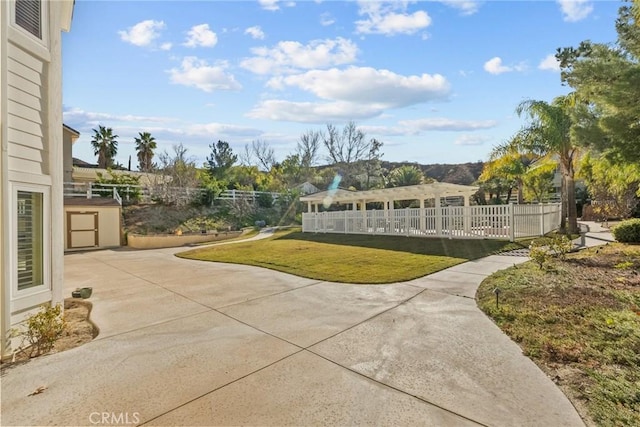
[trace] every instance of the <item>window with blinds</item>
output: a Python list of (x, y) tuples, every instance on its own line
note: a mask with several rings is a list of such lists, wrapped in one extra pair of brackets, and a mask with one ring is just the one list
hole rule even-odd
[(42, 16), (41, 9), (41, 0), (16, 0), (15, 7), (15, 20), (16, 24), (30, 33), (39, 39), (42, 39), (41, 16)]
[(17, 191), (17, 271), (18, 291), (41, 285), (44, 283), (43, 206), (43, 193), (24, 191)]

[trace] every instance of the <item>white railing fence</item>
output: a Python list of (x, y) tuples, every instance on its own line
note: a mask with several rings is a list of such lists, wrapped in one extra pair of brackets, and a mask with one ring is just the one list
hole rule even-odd
[(383, 211), (379, 210), (354, 210), (312, 213), (303, 213), (302, 224), (303, 232), (388, 235), (423, 236), (435, 237), (507, 239), (512, 241), (519, 238), (543, 235), (558, 228), (560, 224), (560, 204), (520, 205), (504, 205), (474, 206), (461, 207), (457, 206), (434, 208), (416, 208), (396, 209)]
[[(154, 200), (167, 200), (173, 202), (188, 202), (201, 197), (207, 192), (202, 188), (186, 188), (162, 186), (149, 186), (93, 183), (91, 182), (64, 182), (64, 197), (84, 197), (88, 198), (97, 197), (109, 197), (102, 195), (110, 194), (114, 194), (119, 193), (119, 198), (128, 202), (135, 198), (142, 202), (150, 202)], [(223, 200), (248, 200), (254, 203), (264, 195), (270, 195), (274, 202), (282, 195), (276, 192), (251, 191), (231, 190), (224, 190), (214, 199)]]

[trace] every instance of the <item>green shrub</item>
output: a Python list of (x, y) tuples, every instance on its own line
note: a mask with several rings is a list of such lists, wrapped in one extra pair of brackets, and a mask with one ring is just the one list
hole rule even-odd
[(539, 240), (534, 240), (529, 244), (530, 257), (537, 265), (541, 270), (549, 260), (551, 258), (551, 254), (549, 252), (548, 247), (543, 245)]
[(59, 304), (53, 307), (51, 306), (42, 306), (39, 312), (28, 317), (25, 322), (26, 329), (20, 330), (13, 330), (13, 336), (21, 337), (22, 341), (19, 347), (19, 351), (26, 353), (31, 358), (49, 352), (53, 347), (56, 340), (61, 337), (66, 327), (66, 323), (62, 317), (62, 306)]
[(623, 243), (640, 243), (640, 218), (635, 218), (633, 219), (625, 220), (613, 228), (612, 233), (616, 240)]
[(103, 190), (100, 196), (109, 198), (113, 197), (112, 191), (114, 187), (125, 203), (136, 203), (141, 199), (142, 194), (139, 182), (139, 177), (127, 174), (115, 174), (110, 171), (112, 170), (107, 170), (109, 177), (97, 172), (97, 179), (92, 188)]

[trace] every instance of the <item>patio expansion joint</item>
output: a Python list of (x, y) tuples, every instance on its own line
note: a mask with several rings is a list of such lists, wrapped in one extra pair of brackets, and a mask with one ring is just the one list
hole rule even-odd
[(439, 404), (397, 387), (383, 382), (355, 370), (347, 366), (341, 364), (306, 347), (304, 350), (330, 363), (377, 384), (383, 387), (388, 388), (415, 399), (446, 412), (483, 427), (489, 427), (489, 425), (447, 408)]
[[(340, 364), (326, 357), (311, 350), (312, 347), (371, 320), (398, 307), (407, 303), (429, 289), (423, 289), (414, 295), (403, 300), (393, 306), (382, 311), (323, 339), (309, 345), (303, 347), (288, 340), (261, 329), (256, 326), (238, 319), (228, 314), (213, 308), (211, 310), (261, 333), (287, 343), (297, 348), (297, 350), (285, 356), (262, 367), (217, 387), (152, 417), (138, 425), (146, 425), (163, 416), (226, 387), (288, 359), (300, 353), (305, 352), (322, 359), (334, 365), (375, 383), (385, 388), (391, 389), (420, 401), (426, 404), (437, 408), (481, 426), (489, 427), (487, 425), (451, 410), (421, 397), (367, 376), (348, 367)], [(319, 284), (323, 282), (319, 282), (304, 286), (306, 287)]]
[(234, 303), (233, 303), (218, 307), (209, 307), (215, 311), (223, 309), (250, 302), (256, 301), (274, 296), (279, 295), (314, 286), (324, 283), (323, 281), (317, 281), (305, 285), (276, 292), (266, 295), (264, 295)]
[(196, 401), (228, 386), (266, 369), (297, 354), (305, 350), (299, 347), (299, 350), (278, 359), (264, 366), (254, 370), (233, 380), (212, 389), (188, 400), (170, 409), (164, 411), (137, 425), (147, 425), (155, 420), (176, 410), (186, 406)]

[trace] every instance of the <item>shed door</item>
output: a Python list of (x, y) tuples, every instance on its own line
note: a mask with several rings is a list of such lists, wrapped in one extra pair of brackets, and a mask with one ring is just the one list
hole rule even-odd
[(94, 247), (98, 246), (99, 239), (98, 232), (98, 212), (67, 212), (68, 249), (77, 248)]

